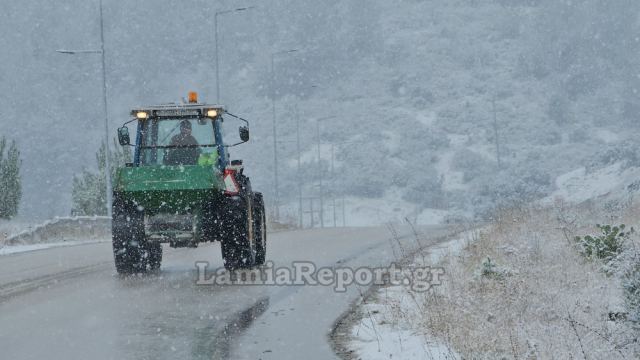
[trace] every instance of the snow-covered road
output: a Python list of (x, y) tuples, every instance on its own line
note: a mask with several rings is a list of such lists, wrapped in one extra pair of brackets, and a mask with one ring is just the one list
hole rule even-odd
[[(95, 243), (0, 256), (0, 351), (4, 359), (226, 359), (328, 359), (335, 358), (327, 336), (334, 322), (365, 289), (352, 286), (344, 293), (335, 292), (333, 286), (232, 286), (196, 285), (196, 261), (209, 261), (211, 270), (222, 266), (219, 244), (202, 246), (197, 249), (166, 249), (161, 272), (142, 276), (120, 277), (114, 273), (110, 243)], [(272, 234), (269, 239), (268, 259), (273, 261), (276, 267), (291, 267), (293, 261), (311, 261), (317, 266), (347, 266), (352, 267), (389, 265), (398, 255), (392, 250), (389, 231), (383, 228), (332, 228)], [(421, 228), (429, 240), (434, 242), (449, 231), (446, 227)], [(401, 240), (408, 249), (416, 244), (413, 236), (406, 236)], [(409, 235), (409, 228), (399, 233)]]

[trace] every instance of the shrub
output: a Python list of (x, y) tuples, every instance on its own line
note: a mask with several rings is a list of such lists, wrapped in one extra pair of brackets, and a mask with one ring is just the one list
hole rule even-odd
[[(106, 181), (105, 177), (106, 161), (106, 149), (105, 142), (102, 142), (100, 147), (96, 153), (96, 158), (98, 169), (97, 173), (85, 169), (81, 174), (74, 176), (72, 186), (72, 206), (71, 215), (78, 216), (103, 216), (107, 214)], [(123, 165), (131, 159), (131, 153), (128, 147), (122, 147), (114, 141), (110, 151), (110, 168), (111, 178), (114, 179), (117, 168)]]
[(618, 226), (604, 225), (598, 225), (595, 226), (601, 231), (601, 235), (593, 236), (589, 235), (582, 237), (576, 237), (575, 239), (580, 249), (581, 254), (590, 259), (600, 259), (608, 262), (614, 258), (622, 252), (622, 247), (634, 231), (633, 227), (625, 233), (626, 226), (622, 224)]
[(3, 135), (0, 139), (0, 219), (10, 219), (17, 215), (22, 193), (20, 170), (21, 165), (20, 154), (15, 141), (12, 141), (10, 145)]
[(482, 263), (480, 272), (481, 276), (492, 279), (497, 280), (503, 280), (507, 272), (503, 269), (499, 268), (495, 262), (491, 260), (488, 256)]
[(622, 287), (626, 312), (628, 320), (632, 322), (636, 327), (640, 327), (640, 262), (634, 245), (630, 238), (634, 231), (633, 227), (626, 231), (626, 226), (622, 224), (618, 226), (602, 225), (597, 225), (597, 228), (601, 231), (600, 235), (595, 236), (575, 237), (581, 252), (585, 257), (592, 259), (602, 259), (605, 263), (604, 271), (610, 274), (618, 274), (621, 278)]

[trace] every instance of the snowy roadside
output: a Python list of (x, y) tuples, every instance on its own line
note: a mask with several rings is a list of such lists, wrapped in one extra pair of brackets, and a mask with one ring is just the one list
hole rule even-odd
[(595, 234), (594, 225), (599, 221), (606, 221), (609, 212), (592, 208), (587, 211), (559, 203), (554, 207), (527, 207), (501, 212), (496, 222), (458, 256), (444, 259), (443, 266), (448, 269), (448, 280), (425, 298), (425, 307), (429, 309), (423, 317), (423, 326), (439, 334), (465, 358), (487, 359), (502, 358), (586, 358), (585, 353), (591, 358), (636, 358), (638, 349), (633, 341), (637, 337), (630, 323), (615, 317), (625, 312), (622, 287), (618, 279), (604, 272), (600, 261), (582, 256), (574, 239), (576, 235)]
[(11, 237), (25, 229), (31, 228), (36, 225), (34, 222), (30, 222), (26, 221), (13, 219), (11, 220), (0, 219), (0, 245), (4, 243), (7, 238)]
[(0, 255), (6, 255), (46, 249), (55, 247), (72, 246), (107, 241), (110, 239), (110, 219), (103, 217), (57, 217), (36, 225), (30, 224), (25, 226), (21, 223), (13, 222), (6, 222), (1, 224), (5, 232), (0, 239)]
[[(363, 317), (360, 322), (355, 323), (351, 330), (352, 341), (349, 345), (361, 359), (383, 359), (398, 358), (410, 360), (427, 358), (436, 360), (457, 359), (461, 357), (443, 341), (427, 329), (423, 329), (416, 321), (419, 317), (410, 316), (414, 313), (423, 312), (424, 304), (409, 287), (401, 285), (383, 287), (377, 290), (372, 297), (361, 304), (361, 313)], [(438, 264), (444, 256), (452, 256), (459, 253), (469, 242), (469, 237), (464, 236), (429, 249), (424, 256), (418, 255), (413, 261), (414, 266)]]
[[(602, 262), (584, 257), (577, 249), (573, 236), (598, 233), (594, 226), (599, 220), (618, 222), (637, 227), (639, 207), (630, 207), (623, 216), (613, 220), (607, 211), (566, 206), (562, 204), (554, 207), (529, 207), (501, 213), (497, 221), (487, 227), (413, 257), (410, 261), (414, 267), (424, 264), (443, 268), (445, 272), (440, 285), (423, 292), (417, 292), (406, 286), (385, 286), (364, 294), (352, 313), (348, 314), (338, 325), (342, 345), (335, 348), (344, 359), (460, 359), (464, 358), (485, 359), (507, 358), (524, 359), (555, 358), (601, 358), (617, 359), (636, 358), (640, 353), (640, 347), (636, 340), (638, 333), (627, 318), (632, 316), (626, 307), (621, 279), (604, 271)], [(637, 248), (638, 235), (630, 239), (629, 247)]]
[[(420, 292), (413, 292), (408, 285), (388, 285), (371, 288), (367, 294), (363, 294), (351, 312), (341, 319), (332, 335), (336, 350), (344, 359), (388, 359), (393, 358), (410, 359), (460, 359), (460, 356), (435, 334), (421, 327), (418, 316), (411, 315), (423, 312), (424, 304), (419, 297)], [(412, 267), (427, 266), (437, 266), (444, 258), (458, 254), (478, 237), (478, 230), (461, 232), (454, 239), (428, 248), (412, 257), (408, 262)]]

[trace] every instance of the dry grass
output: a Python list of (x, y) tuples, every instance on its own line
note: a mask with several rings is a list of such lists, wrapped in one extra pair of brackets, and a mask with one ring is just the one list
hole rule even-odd
[[(622, 306), (620, 285), (614, 278), (608, 277), (601, 271), (600, 265), (586, 260), (578, 254), (571, 240), (575, 234), (589, 232), (597, 215), (591, 207), (570, 208), (561, 203), (550, 209), (528, 208), (501, 213), (496, 222), (459, 255), (446, 257), (442, 262), (448, 274), (442, 286), (421, 296), (424, 310), (419, 318), (422, 328), (447, 342), (466, 359), (597, 359), (636, 358), (640, 355), (633, 332), (626, 323), (609, 321), (608, 312), (620, 312)], [(482, 264), (488, 257), (497, 265), (500, 276), (481, 276)], [(633, 206), (619, 218), (633, 224), (640, 209)]]

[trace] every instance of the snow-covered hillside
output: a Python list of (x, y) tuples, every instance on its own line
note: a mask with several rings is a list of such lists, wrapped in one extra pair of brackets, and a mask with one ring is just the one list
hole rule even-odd
[[(323, 172), (326, 196), (339, 196), (368, 201), (385, 201), (390, 190), (409, 205), (403, 207), (404, 213), (434, 209), (486, 213), (498, 204), (542, 198), (554, 190), (553, 179), (581, 166), (592, 167), (593, 155), (607, 149), (623, 157), (619, 144), (637, 137), (640, 108), (634, 101), (640, 82), (637, 76), (637, 21), (626, 15), (640, 11), (638, 3), (612, 4), (594, 0), (580, 2), (534, 1), (429, 1), (407, 0), (301, 1), (281, 0), (220, 19), (221, 101), (233, 111), (252, 120), (252, 143), (233, 149), (233, 157), (244, 158), (255, 187), (264, 191), (269, 203), (274, 203), (274, 167), (272, 143), (271, 96), (276, 98), (281, 203), (296, 203), (298, 174), (303, 181), (305, 198), (319, 196), (319, 171)], [(42, 218), (69, 215), (72, 177), (83, 168), (93, 168), (103, 129), (97, 107), (100, 94), (98, 61), (93, 56), (63, 56), (54, 51), (60, 48), (93, 49), (99, 38), (95, 5), (76, 0), (62, 6), (41, 0), (28, 4), (10, 3), (0, 15), (0, 30), (17, 35), (0, 38), (0, 48), (13, 50), (0, 53), (0, 110), (0, 132), (18, 140), (22, 152), (24, 188), (22, 215)], [(189, 90), (199, 90), (203, 99), (215, 99), (211, 13), (237, 5), (229, 0), (213, 3), (202, 1), (177, 6), (161, 5), (153, 0), (105, 2), (105, 16), (110, 126), (112, 130), (128, 119), (128, 109), (141, 104), (177, 101)], [(302, 154), (302, 172), (297, 172), (295, 108), (300, 115)], [(271, 53), (294, 48), (299, 52), (277, 57), (271, 85)], [(321, 143), (321, 163), (317, 164), (318, 129)], [(610, 158), (595, 167), (609, 166), (620, 159)], [(78, 19), (73, 24), (57, 21), (64, 18)], [(21, 111), (39, 103), (38, 111)], [(330, 117), (317, 126), (316, 119)]]
[(640, 189), (639, 185), (640, 175), (640, 168), (636, 167), (624, 168), (622, 163), (618, 162), (613, 164), (589, 173), (584, 166), (562, 175), (556, 179), (556, 190), (543, 200), (547, 203), (560, 199), (572, 203), (579, 203), (590, 200), (630, 200)]

